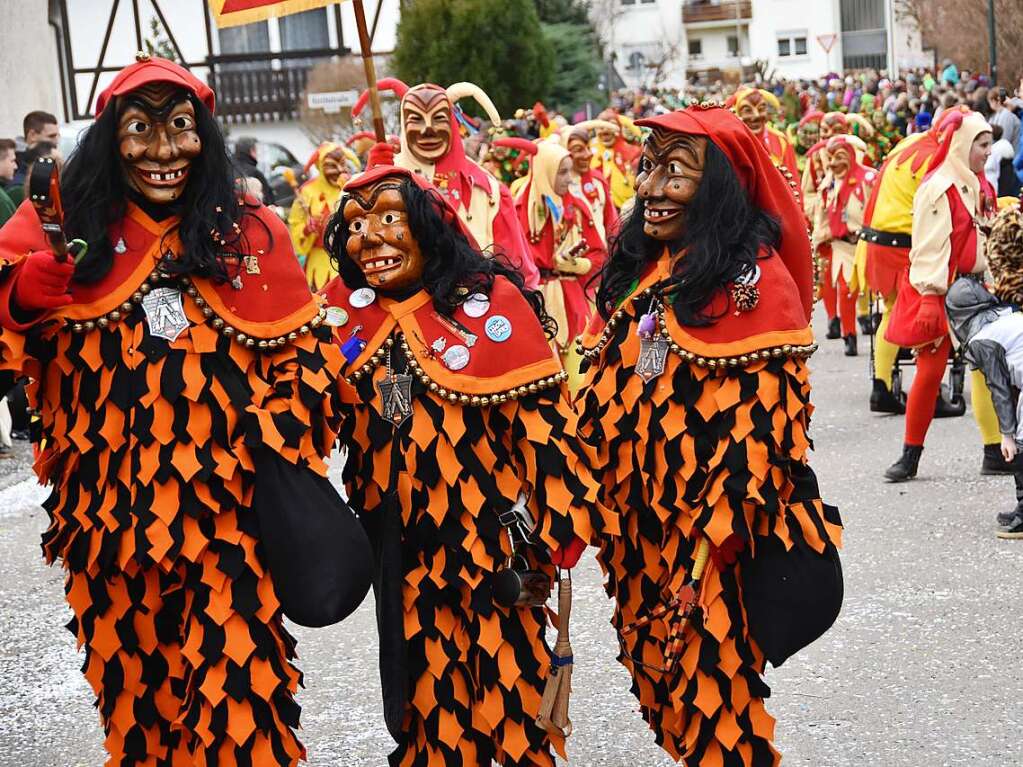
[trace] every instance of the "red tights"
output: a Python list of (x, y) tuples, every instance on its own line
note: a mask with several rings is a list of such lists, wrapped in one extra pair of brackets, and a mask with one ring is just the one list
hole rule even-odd
[(820, 296), (825, 308), (828, 319), (830, 320), (838, 316), (838, 294), (834, 285), (831, 279), (831, 271), (830, 256), (826, 259), (821, 256), (821, 265)]
[(905, 445), (923, 446), (928, 428), (933, 418), (935, 406), (951, 347), (951, 340), (946, 336), (938, 347), (929, 346), (919, 352), (916, 358), (916, 372), (907, 398), (905, 432)]
[(832, 289), (837, 293), (838, 315), (840, 319), (842, 337), (856, 335), (856, 305), (858, 297), (858, 291), (850, 292), (843, 276), (839, 274), (836, 286)]

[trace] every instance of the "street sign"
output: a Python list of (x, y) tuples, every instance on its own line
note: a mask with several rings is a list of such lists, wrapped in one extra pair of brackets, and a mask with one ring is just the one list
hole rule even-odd
[(828, 34), (818, 35), (816, 39), (826, 53), (830, 53), (839, 35), (832, 33)]
[(307, 99), (309, 109), (320, 109), (327, 114), (336, 114), (343, 108), (352, 108), (361, 93), (357, 90), (349, 90), (347, 91), (309, 93)]

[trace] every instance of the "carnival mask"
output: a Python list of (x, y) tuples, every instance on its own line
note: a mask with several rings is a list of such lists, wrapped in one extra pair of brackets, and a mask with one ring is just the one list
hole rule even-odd
[(768, 120), (768, 103), (758, 91), (753, 91), (742, 100), (737, 109), (737, 115), (754, 134), (761, 134)]
[(678, 239), (684, 231), (686, 208), (696, 195), (703, 173), (706, 157), (707, 140), (703, 137), (655, 128), (644, 145), (636, 191), (644, 203), (644, 232), (655, 240), (672, 241)]
[(572, 177), (573, 161), (571, 156), (566, 156), (561, 161), (558, 166), (551, 188), (556, 196), (563, 197), (569, 193)]
[(845, 178), (850, 170), (851, 164), (850, 150), (844, 146), (839, 146), (829, 152), (829, 169), (833, 177), (837, 180), (841, 180)]
[(340, 149), (336, 149), (325, 156), (322, 162), (322, 172), (325, 180), (334, 187), (341, 187), (345, 183), (350, 176), (346, 158)]
[(201, 153), (202, 145), (197, 129), (195, 108), (185, 91), (166, 83), (153, 83), (134, 90), (123, 97), (117, 131), (117, 139), (128, 185), (152, 203), (163, 204), (173, 202), (182, 196), (193, 160)]
[(582, 175), (589, 170), (591, 161), (593, 156), (586, 139), (581, 136), (574, 135), (568, 139), (567, 149), (570, 153), (573, 167), (576, 174)]
[(820, 126), (818, 122), (813, 121), (809, 121), (797, 129), (797, 136), (800, 146), (805, 149), (809, 149), (815, 145), (819, 139), (820, 133)]
[(820, 140), (826, 140), (835, 135), (844, 134), (848, 133), (848, 124), (844, 116), (840, 113), (829, 113), (822, 118), (820, 126)]
[(447, 154), (452, 138), (452, 125), (451, 104), (445, 91), (432, 87), (424, 87), (410, 90), (403, 101), (403, 120), (408, 148), (414, 157), (424, 163), (435, 164)]
[[(613, 147), (619, 135), (619, 132), (606, 127), (599, 127), (596, 132), (597, 138), (604, 146), (609, 148)], [(598, 115), (598, 119), (618, 125), (618, 119), (617, 114), (610, 110), (606, 110)]]
[(343, 213), (349, 234), (346, 244), (347, 256), (361, 268), (369, 286), (387, 293), (400, 292), (417, 286), (421, 281), (425, 264), (424, 257), (409, 227), (408, 218), (398, 179), (386, 177), (370, 187), (353, 191), (344, 204)]

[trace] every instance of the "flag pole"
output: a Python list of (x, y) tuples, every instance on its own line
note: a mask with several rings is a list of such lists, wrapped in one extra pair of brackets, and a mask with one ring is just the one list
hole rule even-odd
[(371, 105), (375, 137), (378, 142), (386, 142), (386, 137), (381, 108), (374, 63), (371, 48), (371, 42), (367, 26), (363, 0), (352, 0), (358, 34)]

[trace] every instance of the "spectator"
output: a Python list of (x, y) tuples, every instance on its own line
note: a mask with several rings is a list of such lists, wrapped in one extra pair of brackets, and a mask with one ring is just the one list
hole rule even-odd
[(272, 188), (263, 173), (259, 170), (257, 162), (257, 151), (258, 139), (248, 136), (243, 136), (238, 139), (235, 145), (234, 158), (237, 168), (241, 177), (254, 179), (258, 180), (262, 188), (262, 201), (266, 206), (274, 205), (276, 201)]
[(54, 143), (46, 141), (39, 141), (21, 155), (25, 166), (25, 175), (21, 186), (10, 188), (9, 195), (17, 207), (27, 196), (28, 181), (32, 167), (39, 158), (46, 157), (52, 157), (59, 167), (63, 167), (64, 159)]
[(1008, 96), (1006, 90), (1000, 87), (996, 87), (989, 91), (988, 100), (991, 111), (988, 121), (993, 126), (998, 126), (1002, 128), (1003, 138), (1011, 144), (1014, 154), (1020, 150), (1020, 134), (1021, 120), (1005, 106)]
[(14, 176), (17, 171), (16, 144), (12, 139), (0, 139), (0, 227), (15, 213), (16, 206), (6, 190), (6, 186), (11, 183)]
[[(987, 178), (999, 196), (1016, 196), (1013, 194), (1003, 193), (1003, 188), (1008, 189), (1016, 188), (1018, 194), (1019, 183), (1011, 183), (1016, 180), (1012, 165), (1015, 153), (1009, 141), (1005, 137), (1001, 126), (997, 124), (992, 124), (993, 143), (991, 153), (986, 162), (984, 171)], [(1005, 177), (1003, 183), (1003, 172)]]
[(34, 111), (27, 114), (23, 121), (23, 132), (25, 143), (25, 151), (19, 155), (18, 170), (13, 180), (14, 184), (19, 186), (24, 183), (28, 171), (29, 163), (25, 159), (25, 153), (30, 152), (39, 142), (47, 142), (55, 146), (58, 144), (60, 136), (58, 121), (55, 115), (42, 111)]
[(945, 59), (943, 63), (943, 70), (941, 74), (941, 80), (943, 83), (954, 87), (959, 84), (959, 74), (957, 68), (951, 59)]

